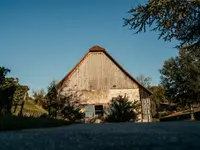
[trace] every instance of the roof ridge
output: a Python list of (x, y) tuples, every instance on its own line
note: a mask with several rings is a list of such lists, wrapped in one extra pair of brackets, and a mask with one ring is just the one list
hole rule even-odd
[(100, 51), (98, 50), (103, 51), (106, 49), (97, 45), (94, 46), (89, 49), (89, 51)]

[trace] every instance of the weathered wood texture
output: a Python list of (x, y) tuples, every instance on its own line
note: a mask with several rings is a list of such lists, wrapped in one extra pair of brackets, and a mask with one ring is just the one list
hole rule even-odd
[(98, 105), (103, 104), (108, 104), (113, 97), (116, 97), (120, 95), (123, 96), (127, 95), (125, 96), (127, 96), (129, 100), (133, 102), (138, 101), (140, 102), (140, 98), (139, 89), (109, 89), (111, 90), (97, 91), (91, 91), (83, 90), (79, 92), (83, 93), (80, 95), (82, 95), (81, 99), (84, 99), (84, 102), (88, 104), (94, 104)]
[(145, 91), (144, 89), (140, 88), (140, 94), (141, 102), (142, 116), (142, 122), (150, 122), (152, 121), (151, 112), (151, 107), (150, 98), (150, 94)]
[(115, 89), (129, 89), (138, 88), (137, 84), (136, 84), (121, 71), (103, 52), (91, 52), (80, 65), (71, 75), (69, 80), (67, 80), (64, 84), (69, 85), (67, 86), (73, 88), (71, 87), (77, 86), (77, 89), (82, 90), (100, 90)]

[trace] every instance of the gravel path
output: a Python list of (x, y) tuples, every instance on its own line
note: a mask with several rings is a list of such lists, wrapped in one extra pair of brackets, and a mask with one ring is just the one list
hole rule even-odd
[(200, 122), (169, 122), (167, 123), (150, 123), (142, 124), (138, 123), (136, 124), (127, 123), (111, 124), (82, 124), (72, 125), (65, 127), (43, 129), (25, 130), (21, 131), (1, 132), (0, 135), (0, 150), (61, 150), (59, 149), (68, 150), (105, 150), (103, 149), (118, 150), (122, 149), (124, 150), (137, 149), (141, 150), (146, 149), (151, 150), (168, 150), (166, 149), (174, 150), (178, 149), (185, 150), (192, 149), (200, 150)]

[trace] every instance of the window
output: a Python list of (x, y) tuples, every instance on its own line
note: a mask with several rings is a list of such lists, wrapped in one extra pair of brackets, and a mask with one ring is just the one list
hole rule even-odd
[(85, 109), (84, 113), (85, 111), (85, 117), (95, 117), (93, 116), (97, 117), (105, 115), (104, 114), (103, 105), (87, 105), (83, 108)]
[(95, 105), (95, 116), (103, 116), (104, 114), (103, 105)]
[(95, 113), (94, 106), (95, 105), (86, 105), (85, 108), (85, 117), (94, 117), (94, 111)]

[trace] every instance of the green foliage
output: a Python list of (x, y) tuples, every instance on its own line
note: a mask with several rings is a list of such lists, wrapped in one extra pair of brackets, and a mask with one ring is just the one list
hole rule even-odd
[(56, 88), (56, 84), (55, 81), (53, 81), (49, 84), (51, 85), (48, 87), (46, 98), (46, 102), (44, 108), (48, 110), (50, 116), (54, 116), (55, 118), (57, 115), (58, 110), (59, 112), (59, 96)]
[[(22, 115), (25, 116), (31, 116), (38, 117), (44, 114), (47, 114), (48, 112), (40, 106), (36, 105), (38, 104), (33, 104), (35, 103), (31, 100), (26, 100), (24, 104)], [(19, 114), (21, 109), (21, 105), (17, 105), (16, 109), (15, 107), (12, 107), (12, 113), (13, 115), (17, 115)]]
[(15, 83), (15, 88), (12, 100), (11, 99), (12, 103), (12, 106), (14, 106), (14, 112), (12, 113), (16, 113), (16, 110), (18, 106), (20, 106), (20, 110), (18, 114), (18, 115), (22, 115), (22, 113), (25, 101), (27, 100), (28, 90), (29, 90), (28, 86), (24, 86), (19, 84), (18, 81), (18, 79), (16, 85)]
[(43, 115), (44, 116), (36, 118), (34, 117), (27, 117), (17, 116), (5, 115), (0, 117), (0, 131), (11, 130), (32, 129), (30, 128), (47, 128), (52, 127), (65, 126), (71, 124), (71, 123), (66, 121), (52, 118), (47, 117)]
[(64, 105), (60, 112), (63, 116), (66, 119), (72, 122), (74, 122), (78, 120), (82, 120), (80, 119), (84, 118), (84, 114), (81, 111), (80, 105), (75, 102), (75, 99), (77, 102), (77, 97), (72, 96), (74, 95), (68, 95), (70, 96), (66, 96), (61, 99), (64, 101)]
[(68, 106), (64, 107), (64, 108), (61, 112), (61, 113), (64, 117), (66, 119), (72, 122), (74, 122), (78, 120), (80, 120), (84, 118), (84, 113), (81, 112), (79, 108), (76, 108), (72, 106)]
[[(5, 77), (10, 70), (4, 67), (0, 67), (1, 84), (0, 85), (0, 113), (9, 114), (11, 114), (11, 109), (14, 104), (15, 107), (14, 112), (15, 112), (17, 105), (21, 104), (23, 107), (23, 104), (26, 98), (28, 90), (29, 90), (27, 86), (23, 86), (19, 84), (18, 79), (12, 78), (7, 78)], [(21, 110), (20, 112), (22, 112), (22, 107)]]
[(191, 46), (196, 49), (200, 47), (200, 4), (199, 0), (148, 0), (145, 4), (141, 5), (140, 3), (137, 7), (129, 9), (129, 13), (132, 15), (124, 20), (125, 26), (129, 25), (131, 29), (136, 30), (135, 33), (138, 33), (143, 31), (145, 32), (147, 27), (152, 27), (152, 30), (160, 32), (160, 34), (159, 38), (163, 37), (164, 40), (170, 41), (171, 39), (175, 39), (181, 42), (182, 43), (178, 46), (186, 46), (186, 44), (192, 45)]
[(77, 91), (73, 91), (69, 89), (65, 95), (62, 95), (57, 91), (55, 81), (53, 81), (48, 88), (48, 92), (45, 98), (46, 98), (46, 107), (45, 107), (48, 111), (50, 116), (56, 117), (59, 116), (70, 121), (74, 122), (83, 118), (84, 117), (83, 113), (80, 112), (80, 101), (79, 97), (80, 95)]
[(11, 77), (9, 78), (4, 78), (2, 81), (1, 85), (0, 86), (1, 90), (3, 90), (7, 89), (11, 87), (15, 87), (17, 85), (18, 81), (19, 80)]
[(16, 105), (14, 104), (18, 105), (23, 103), (26, 99), (28, 90), (29, 90), (28, 86), (24, 86), (19, 84), (17, 84), (15, 88), (15, 90), (13, 98), (13, 104)]
[(163, 102), (167, 101), (167, 99), (165, 95), (165, 91), (163, 86), (159, 85), (157, 86), (153, 86), (149, 87), (149, 90), (151, 90), (153, 94), (152, 93), (151, 99), (157, 103)]
[(159, 105), (162, 101), (163, 102), (167, 101), (166, 94), (165, 96), (165, 91), (163, 86), (159, 85), (160, 86), (153, 86), (149, 87), (149, 90), (152, 91), (153, 95), (152, 93), (150, 100), (151, 98), (151, 110), (152, 116), (160, 116), (158, 115), (159, 111)]
[(9, 114), (11, 114), (11, 109), (14, 95), (16, 88), (17, 81), (13, 78), (4, 78), (0, 86), (0, 113)]
[(33, 91), (33, 99), (34, 103), (40, 106), (45, 107), (46, 103), (45, 102), (45, 97), (46, 93), (45, 93), (44, 89), (42, 89), (38, 91)]
[(166, 61), (165, 62), (163, 67), (160, 71), (162, 75), (161, 77), (162, 83), (165, 89), (167, 95), (171, 101), (183, 107), (187, 106), (191, 108), (192, 108), (192, 105), (197, 103), (200, 102), (200, 69), (199, 71), (200, 64), (200, 60), (196, 51), (190, 52), (184, 49), (180, 50), (179, 56), (170, 59)]
[(139, 106), (135, 101), (134, 103), (130, 101), (129, 101), (127, 96), (119, 96), (112, 99), (110, 104), (109, 105), (109, 112), (107, 118), (105, 120), (108, 122), (135, 122), (137, 119), (137, 115), (139, 107)]
[(10, 72), (10, 69), (6, 68), (2, 66), (0, 66), (0, 84), (1, 84), (3, 79), (4, 79), (8, 72)]

